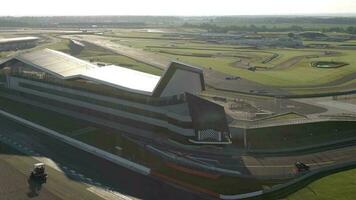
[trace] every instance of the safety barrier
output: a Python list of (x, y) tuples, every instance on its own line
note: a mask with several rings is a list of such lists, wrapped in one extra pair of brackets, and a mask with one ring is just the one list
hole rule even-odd
[(89, 145), (71, 138), (69, 137), (47, 128), (29, 121), (12, 114), (6, 112), (2, 110), (0, 110), (0, 114), (4, 116), (20, 123), (31, 128), (38, 130), (47, 135), (55, 138), (65, 143), (77, 148), (105, 159), (121, 166), (139, 173), (145, 175), (149, 175), (151, 170), (151, 169), (123, 158), (109, 153)]

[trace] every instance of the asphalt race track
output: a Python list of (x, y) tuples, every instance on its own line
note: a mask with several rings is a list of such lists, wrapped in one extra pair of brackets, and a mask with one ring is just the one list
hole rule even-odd
[[(176, 200), (211, 199), (209, 197), (194, 193), (170, 184), (162, 182), (153, 177), (141, 175), (97, 157), (55, 140), (38, 132), (18, 124), (5, 118), (1, 117), (0, 120), (0, 130), (1, 134), (10, 137), (18, 142), (28, 146), (32, 149), (51, 159), (55, 162), (67, 167), (73, 169), (82, 174), (111, 188), (115, 191), (120, 192), (121, 194), (130, 196), (141, 199), (169, 199)], [(73, 177), (69, 174), (65, 174), (71, 179), (76, 180), (76, 177)]]

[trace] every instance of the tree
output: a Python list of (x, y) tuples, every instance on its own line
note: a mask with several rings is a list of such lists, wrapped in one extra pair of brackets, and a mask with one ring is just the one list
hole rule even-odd
[(295, 38), (295, 34), (291, 32), (289, 34), (288, 32), (288, 37), (293, 38)]
[(356, 27), (350, 26), (346, 28), (346, 32), (352, 34), (356, 34)]

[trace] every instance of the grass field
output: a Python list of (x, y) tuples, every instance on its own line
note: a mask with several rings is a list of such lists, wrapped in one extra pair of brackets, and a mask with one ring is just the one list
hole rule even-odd
[[(243, 77), (250, 80), (264, 84), (273, 86), (284, 87), (288, 90), (294, 91), (294, 89), (287, 87), (310, 87), (325, 84), (344, 77), (349, 74), (356, 73), (356, 55), (355, 51), (335, 46), (331, 49), (329, 48), (325, 49), (307, 48), (301, 49), (279, 48), (262, 48), (258, 49), (251, 47), (209, 43), (189, 38), (185, 40), (173, 40), (163, 36), (156, 38), (153, 33), (137, 32), (133, 31), (127, 32), (119, 32), (115, 36), (119, 38), (113, 41), (121, 44), (154, 52), (167, 56), (172, 59), (190, 63), (201, 67), (210, 68), (229, 74)], [(348, 63), (350, 65), (335, 69), (319, 69), (311, 67), (311, 63), (316, 61), (331, 61)], [(248, 62), (250, 66), (257, 66), (268, 70), (258, 70), (254, 72), (250, 71), (243, 67), (239, 67), (239, 65), (246, 65)], [(347, 41), (342, 44), (356, 44), (352, 41)], [(333, 51), (333, 54), (325, 54), (326, 51)], [(130, 38), (131, 34), (135, 34), (135, 38)], [(307, 45), (315, 41), (307, 41)], [(330, 42), (330, 44), (335, 44), (335, 42)]]
[(285, 199), (292, 200), (351, 200), (356, 199), (356, 191), (355, 187), (356, 183), (356, 169), (341, 172), (325, 177), (310, 184), (304, 188), (289, 196)]
[[(323, 85), (343, 78), (348, 75), (356, 74), (356, 54), (354, 48), (356, 41), (352, 40), (340, 42), (320, 41), (315, 41), (307, 40), (303, 41), (306, 47), (301, 49), (287, 48), (275, 48), (261, 47), (257, 48), (244, 45), (220, 44), (206, 41), (190, 35), (177, 35), (161, 32), (145, 32), (144, 30), (120, 29), (114, 29), (104, 33), (104, 36), (109, 36), (113, 42), (163, 55), (173, 60), (177, 60), (202, 67), (209, 68), (228, 74), (242, 77), (266, 85), (279, 87), (295, 94), (301, 94), (318, 92)], [(141, 62), (112, 52), (97, 46), (86, 44), (86, 47), (77, 57), (87, 60), (118, 65), (158, 75), (161, 75), (163, 71)], [(40, 46), (59, 50), (68, 53), (70, 53), (69, 40), (57, 38), (58, 42)], [(323, 69), (310, 67), (312, 62), (341, 62), (349, 64), (341, 68)], [(332, 91), (348, 90), (352, 89), (356, 85), (349, 79), (329, 86)], [(269, 37), (284, 36), (288, 33), (272, 33), (257, 33), (262, 36)], [(250, 67), (257, 67), (257, 71), (251, 71), (247, 69)], [(318, 47), (318, 45), (329, 45), (324, 48)], [(315, 45), (309, 49), (308, 45)], [(332, 54), (325, 54), (328, 50)], [(6, 54), (2, 53), (0, 58)], [(185, 33), (183, 28), (181, 32)], [(190, 30), (189, 33), (194, 32)]]
[[(112, 38), (111, 41), (127, 46), (160, 54), (172, 60), (177, 60), (205, 68), (209, 68), (232, 75), (242, 77), (246, 79), (270, 86), (274, 86), (290, 92), (292, 94), (313, 94), (319, 92), (337, 92), (347, 90), (352, 90), (356, 85), (350, 76), (356, 74), (356, 54), (354, 50), (349, 47), (345, 48), (345, 45), (354, 45), (356, 44), (353, 40), (342, 42), (304, 41), (305, 45), (318, 44), (326, 44), (330, 46), (327, 48), (318, 47), (297, 49), (293, 48), (272, 48), (262, 47), (258, 48), (241, 45), (233, 45), (212, 43), (187, 36), (178, 37), (172, 36), (162, 33), (146, 32), (138, 30), (120, 30), (122, 29), (103, 34)], [(122, 66), (157, 75), (161, 75), (164, 71), (125, 56), (119, 55), (100, 47), (89, 44), (86, 47), (77, 57), (87, 60), (98, 62), (109, 63)], [(316, 62), (340, 62), (348, 64), (339, 68), (316, 68), (311, 65)], [(59, 42), (46, 46), (48, 47), (69, 53), (70, 49), (68, 45), (69, 41), (62, 38)], [(257, 67), (256, 71), (247, 70), (251, 67)], [(270, 37), (272, 33), (262, 33)], [(348, 80), (343, 78), (349, 75)], [(331, 85), (323, 86), (328, 83), (332, 83)]]

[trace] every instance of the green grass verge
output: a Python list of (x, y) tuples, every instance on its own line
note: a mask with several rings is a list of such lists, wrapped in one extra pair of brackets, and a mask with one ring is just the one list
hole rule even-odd
[(356, 183), (356, 169), (346, 171), (337, 173), (320, 179), (310, 184), (304, 188), (289, 196), (285, 199), (292, 200), (347, 200), (351, 200), (356, 199), (356, 191), (355, 187)]

